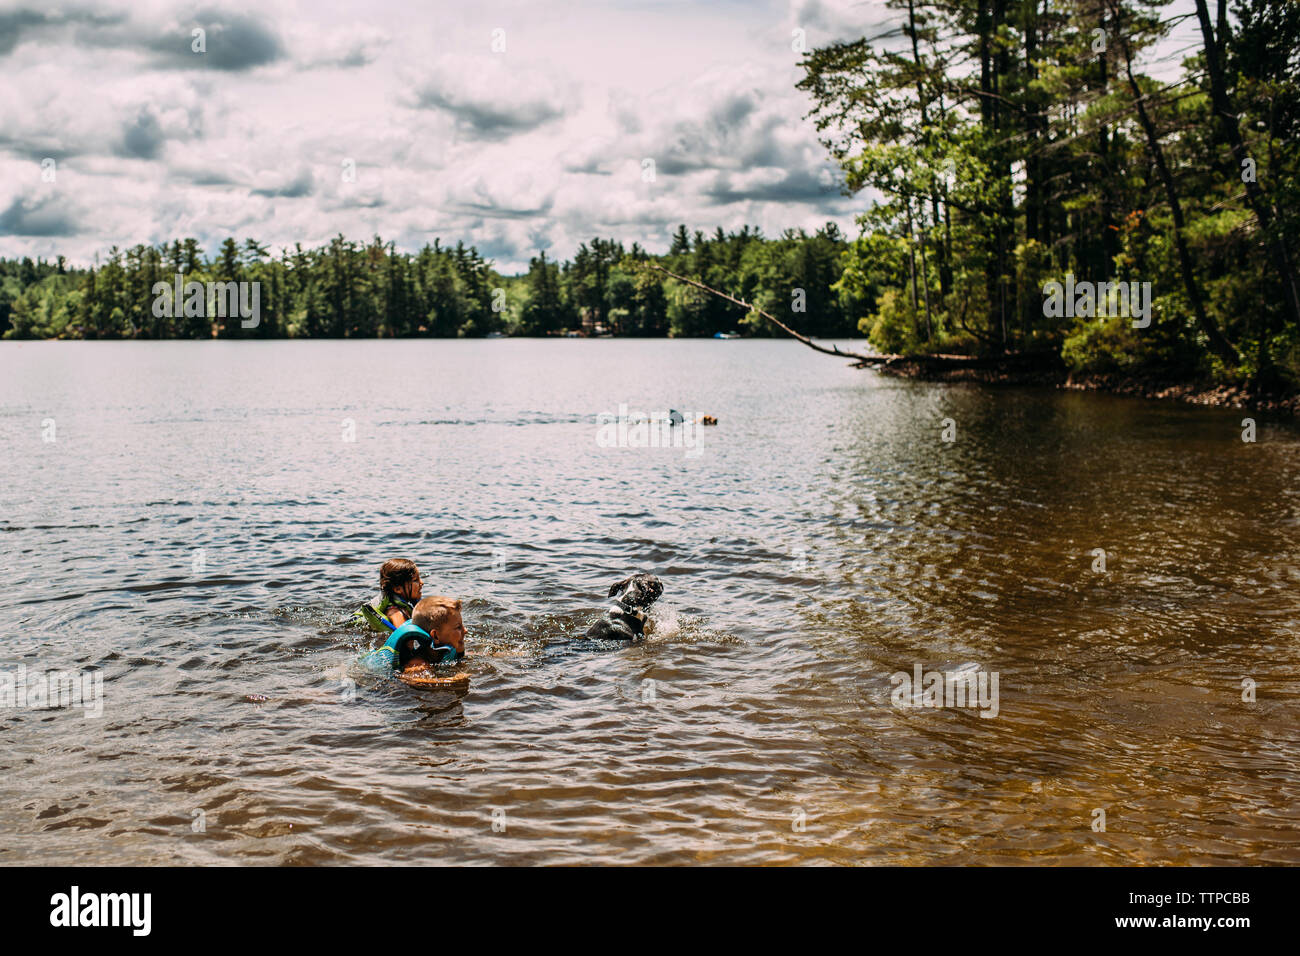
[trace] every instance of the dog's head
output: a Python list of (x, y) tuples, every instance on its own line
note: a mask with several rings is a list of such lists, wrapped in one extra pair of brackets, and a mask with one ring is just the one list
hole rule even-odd
[(609, 591), (609, 597), (616, 598), (625, 605), (635, 608), (649, 608), (663, 593), (663, 584), (655, 575), (638, 573), (613, 584)]

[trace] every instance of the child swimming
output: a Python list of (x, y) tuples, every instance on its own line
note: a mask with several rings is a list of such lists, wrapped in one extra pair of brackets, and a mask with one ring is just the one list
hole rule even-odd
[(379, 632), (390, 633), (410, 620), (414, 606), (422, 597), (422, 579), (415, 562), (402, 558), (385, 561), (380, 570), (380, 596), (360, 608), (354, 616), (354, 621)]
[(411, 619), (394, 630), (383, 646), (365, 656), (361, 662), (370, 668), (394, 670), (404, 673), (424, 669), (429, 665), (456, 662), (464, 657), (466, 632), (462, 617), (460, 600), (442, 596), (433, 596), (420, 600), (413, 609)]

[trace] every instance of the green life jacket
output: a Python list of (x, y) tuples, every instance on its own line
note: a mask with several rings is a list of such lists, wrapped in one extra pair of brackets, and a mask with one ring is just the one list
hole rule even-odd
[(391, 598), (382, 593), (378, 598), (361, 606), (354, 616), (355, 622), (382, 633), (389, 633), (396, 629), (385, 613), (390, 608), (395, 607), (403, 612), (409, 620), (413, 613), (413, 605), (406, 599), (395, 595)]

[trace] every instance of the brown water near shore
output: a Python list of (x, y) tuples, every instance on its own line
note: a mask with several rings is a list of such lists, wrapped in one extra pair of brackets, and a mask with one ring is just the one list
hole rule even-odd
[[(101, 668), (103, 713), (0, 706), (0, 863), (1051, 863), (1300, 863), (1300, 432), (1289, 418), (1258, 414), (1257, 442), (1243, 443), (1238, 411), (1043, 388), (991, 388), (904, 380), (842, 366), (789, 341), (437, 341), (404, 342), (0, 343), (0, 436), (7, 464), (0, 495), (0, 671)], [(368, 676), (355, 662), (371, 640), (343, 623), (354, 602), (370, 597), (378, 561), (399, 553), (417, 559), (430, 589), (465, 598), (471, 682), (467, 692), (426, 691)], [(654, 570), (666, 584), (644, 644), (606, 647), (580, 640), (610, 582), (634, 569)], [(604, 447), (597, 417), (620, 407), (719, 417), (687, 447)], [(913, 669), (998, 675), (998, 708), (926, 706), (896, 689)], [(371, 373), (397, 360), (440, 372), (395, 380)]]

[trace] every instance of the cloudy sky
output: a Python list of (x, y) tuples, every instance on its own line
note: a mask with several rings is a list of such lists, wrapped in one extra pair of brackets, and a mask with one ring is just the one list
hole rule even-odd
[[(878, 0), (834, 0), (474, 2), (345, 2), (73, 3), (0, 2), (0, 256), (62, 254), (83, 263), (110, 247), (195, 235), (209, 251), (228, 235), (280, 245), (321, 243), (338, 233), (364, 241), (376, 233), (410, 251), (437, 237), (474, 243), (506, 271), (518, 270), (542, 248), (563, 259), (595, 234), (664, 251), (678, 222), (706, 230), (755, 224), (771, 236), (788, 227), (815, 228), (830, 219), (849, 229), (860, 202), (846, 199), (805, 115), (809, 104), (793, 86), (800, 76), (792, 31), (802, 28), (809, 46), (878, 31), (888, 12)], [(193, 53), (195, 27), (205, 28), (206, 53)]]
[[(0, 257), (65, 255), (82, 264), (111, 247), (194, 236), (211, 252), (227, 236), (255, 238), (273, 247), (320, 244), (337, 234), (364, 241), (377, 234), (411, 251), (436, 238), (471, 242), (507, 272), (520, 270), (540, 249), (564, 259), (596, 234), (663, 252), (677, 223), (708, 231), (756, 224), (768, 234), (835, 221), (848, 231), (867, 200), (842, 197), (836, 173), (805, 116), (810, 104), (793, 86), (800, 77), (794, 30), (811, 46), (882, 32), (893, 16), (880, 0), (372, 0), (203, 0), (198, 5), (152, 0), (86, 0), (53, 5), (34, 0), (0, 0)], [(194, 53), (194, 29), (204, 28), (206, 52)]]

